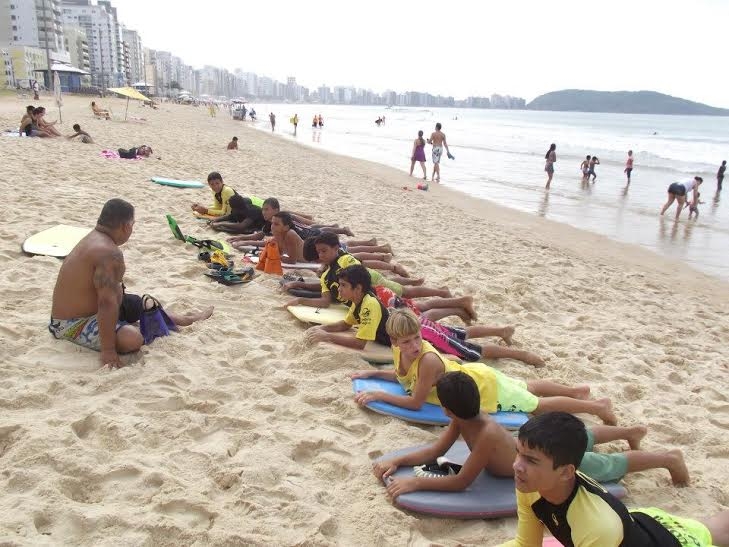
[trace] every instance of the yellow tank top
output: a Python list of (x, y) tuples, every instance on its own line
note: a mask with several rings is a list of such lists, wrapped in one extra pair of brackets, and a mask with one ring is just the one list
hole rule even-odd
[[(416, 388), (420, 360), (427, 353), (435, 353), (445, 366), (445, 373), (456, 371), (464, 372), (476, 382), (479, 390), (481, 402), (481, 409), (486, 412), (495, 412), (497, 407), (497, 390), (496, 375), (492, 368), (482, 363), (471, 363), (461, 364), (443, 357), (428, 341), (423, 341), (419, 355), (413, 362), (405, 375), (400, 375), (400, 347), (392, 346), (396, 376), (398, 381), (408, 393), (412, 394)], [(432, 386), (426, 400), (429, 403), (436, 404), (442, 406), (437, 396), (436, 387)]]

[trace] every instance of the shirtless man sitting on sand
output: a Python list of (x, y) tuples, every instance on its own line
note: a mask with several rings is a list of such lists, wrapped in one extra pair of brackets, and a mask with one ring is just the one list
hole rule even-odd
[[(134, 219), (134, 207), (122, 199), (110, 199), (103, 207), (95, 228), (77, 244), (63, 262), (59, 272), (54, 290), (49, 330), (55, 338), (68, 340), (77, 344), (100, 352), (101, 363), (111, 368), (122, 366), (119, 354), (138, 351), (145, 342), (139, 329), (120, 318), (120, 307), (127, 301), (140, 299), (135, 295), (124, 295), (122, 282), (125, 271), (124, 258), (119, 246), (128, 241), (133, 231)], [(187, 326), (196, 321), (209, 318), (214, 309), (210, 307), (198, 313), (179, 314), (167, 311), (168, 315), (177, 326)]]

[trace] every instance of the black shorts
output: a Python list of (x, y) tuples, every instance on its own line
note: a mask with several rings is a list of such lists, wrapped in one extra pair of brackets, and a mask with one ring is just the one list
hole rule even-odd
[(628, 178), (630, 177), (632, 172), (633, 168), (626, 168), (625, 173), (626, 173)]
[(683, 184), (679, 183), (672, 183), (668, 188), (668, 193), (677, 196), (682, 197), (686, 195), (686, 190)]

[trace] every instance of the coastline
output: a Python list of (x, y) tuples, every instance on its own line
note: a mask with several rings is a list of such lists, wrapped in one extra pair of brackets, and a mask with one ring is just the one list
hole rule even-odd
[[(729, 456), (722, 440), (729, 428), (729, 399), (719, 388), (729, 380), (725, 349), (729, 340), (729, 321), (724, 310), (729, 284), (641, 248), (432, 185), (429, 192), (401, 189), (417, 182), (396, 169), (295, 144), (225, 118), (209, 119), (203, 109), (164, 104), (158, 112), (130, 106), (130, 114), (148, 117), (146, 124), (91, 120), (87, 99), (68, 97), (64, 109), (64, 134), (78, 120), (99, 144), (1, 138), (8, 177), (0, 182), (6, 201), (16, 213), (0, 229), (0, 254), (4, 262), (2, 297), (8, 308), (2, 333), (0, 453), (4, 465), (1, 539), (22, 544), (65, 541), (91, 546), (110, 542), (170, 544), (215, 543), (350, 545), (355, 544), (496, 544), (510, 537), (517, 519), (463, 522), (417, 516), (392, 507), (369, 470), (370, 459), (393, 449), (432, 440), (438, 428), (414, 426), (356, 408), (346, 373), (368, 366), (357, 358), (334, 349), (302, 346), (303, 327), (278, 306), (284, 301), (273, 278), (262, 276), (247, 286), (227, 288), (206, 279), (192, 249), (172, 240), (163, 215), (173, 213), (186, 234), (211, 234), (188, 214), (191, 200), (209, 200), (209, 191), (162, 188), (147, 181), (153, 175), (200, 180), (215, 169), (240, 193), (280, 198), (284, 207), (315, 213), (318, 219), (349, 224), (358, 237), (376, 236), (393, 244), (397, 260), (435, 285), (448, 284), (457, 294), (473, 294), (482, 323), (516, 323), (518, 344), (549, 359), (541, 371), (509, 360), (496, 365), (513, 376), (590, 383), (595, 397), (611, 396), (621, 424), (645, 423), (649, 428), (645, 449), (682, 448), (694, 480), (691, 487), (676, 490), (663, 470), (633, 474), (626, 479), (629, 506), (656, 506), (688, 516), (707, 515), (728, 504), (720, 486), (729, 470)], [(95, 354), (52, 339), (45, 329), (58, 260), (23, 255), (18, 248), (26, 236), (57, 223), (89, 225), (106, 199), (119, 196), (138, 206), (135, 232), (124, 248), (130, 290), (151, 293), (175, 310), (214, 302), (214, 317), (146, 347), (119, 372), (96, 371)], [(99, 149), (133, 146), (147, 142), (162, 159), (128, 162), (100, 158)], [(16, 125), (24, 103), (0, 98), (1, 127)], [(239, 136), (239, 153), (223, 150), (231, 135)], [(123, 112), (123, 101), (107, 100), (115, 112)], [(29, 175), (29, 158), (44, 158)]]

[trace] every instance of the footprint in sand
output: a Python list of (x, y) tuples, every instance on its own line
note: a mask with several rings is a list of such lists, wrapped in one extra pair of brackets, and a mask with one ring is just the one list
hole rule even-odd
[(208, 511), (200, 505), (195, 504), (182, 500), (175, 500), (157, 505), (154, 510), (157, 512), (183, 524), (188, 527), (210, 529), (213, 525), (217, 514)]
[(14, 445), (18, 442), (25, 432), (22, 427), (18, 425), (1, 427), (0, 428), (0, 458)]
[(127, 440), (122, 437), (118, 425), (112, 422), (105, 422), (94, 414), (91, 414), (85, 418), (72, 423), (71, 427), (76, 436), (82, 440), (105, 449), (115, 451), (123, 450), (127, 448), (129, 444)]
[(298, 391), (296, 387), (296, 383), (290, 380), (287, 380), (271, 387), (271, 389), (276, 393), (283, 396), (290, 396), (295, 395)]

